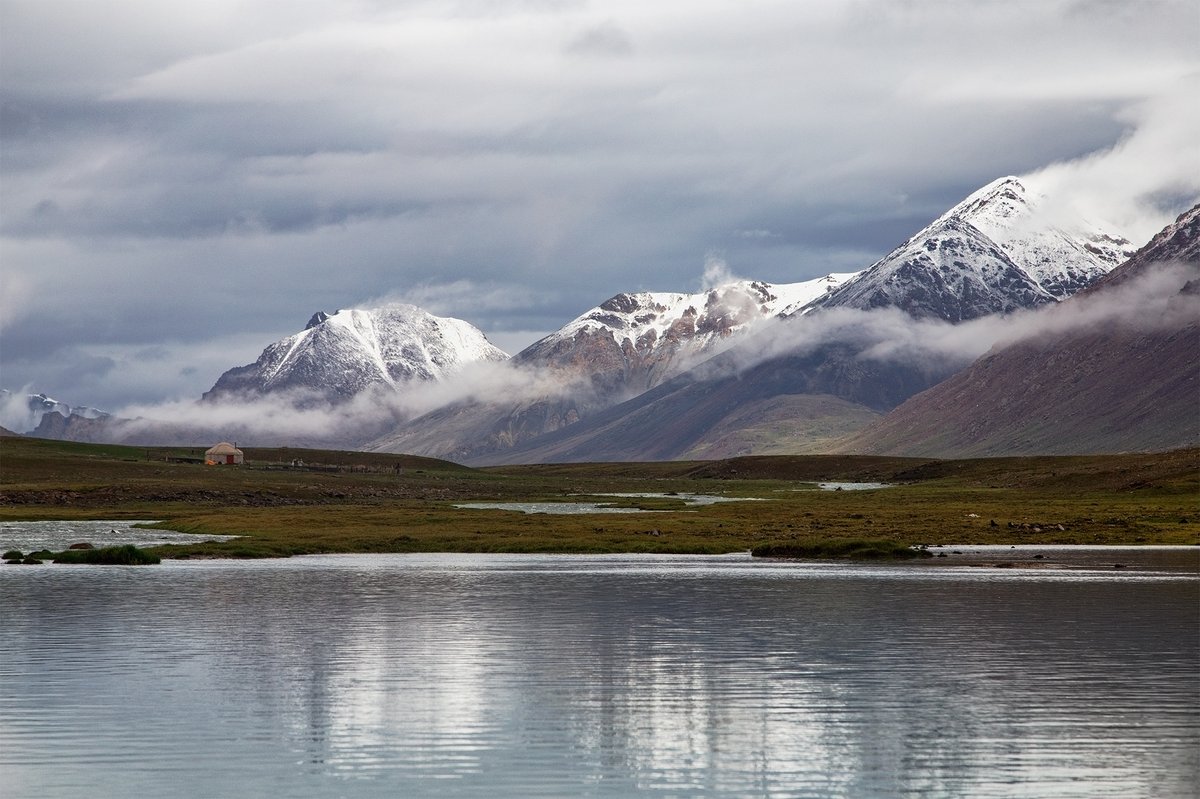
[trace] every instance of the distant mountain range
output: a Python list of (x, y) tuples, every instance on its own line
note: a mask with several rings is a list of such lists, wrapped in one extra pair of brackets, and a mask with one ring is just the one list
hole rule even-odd
[[(788, 286), (740, 282), (699, 295), (618, 295), (513, 357), (514, 366), (567, 370), (592, 377), (587, 389), (507, 403), (471, 401), (448, 406), (408, 422), (367, 446), (372, 449), (439, 456), (471, 463), (559, 460), (629, 460), (719, 456), (782, 451), (817, 451), (953, 372), (965, 363), (882, 364), (857, 357), (867, 342), (828, 342), (817, 351), (795, 352), (807, 345), (805, 325), (777, 325), (764, 332), (763, 321), (793, 319), (836, 309), (899, 309), (913, 317), (941, 319), (951, 323), (1052, 304), (1108, 272), (1134, 249), (1124, 238), (1080, 220), (1067, 227), (1044, 216), (1042, 199), (1012, 176), (981, 188), (866, 270)], [(781, 353), (764, 362), (762, 351)]]
[[(929, 421), (924, 445), (901, 436), (901, 416), (954, 385), (963, 387), (954, 400), (947, 399), (931, 417), (963, 407), (972, 391), (959, 371), (969, 356), (880, 357), (877, 352), (927, 319), (928, 324), (960, 324), (992, 315), (1056, 309), (1057, 304), (1097, 283), (1097, 294), (1131, 279), (1138, 270), (1153, 272), (1177, 234), (1165, 232), (1117, 271), (1112, 270), (1135, 250), (1124, 237), (1082, 219), (1064, 223), (1047, 202), (1018, 178), (1001, 178), (975, 192), (863, 272), (839, 273), (799, 283), (732, 281), (697, 293), (640, 292), (617, 294), (510, 358), (463, 320), (439, 318), (411, 305), (315, 314), (304, 330), (269, 345), (254, 363), (227, 370), (205, 394), (202, 405), (224, 406), (280, 400), (301, 410), (370, 407), (350, 402), (368, 394), (401, 397), (423, 386), (455, 386), (459, 397), (414, 418), (394, 418), (388, 412), (358, 420), (332, 409), (339, 424), (282, 438), (256, 433), (279, 443), (302, 442), (445, 457), (465, 463), (710, 458), (744, 454), (829, 451), (975, 451)], [(41, 436), (141, 443), (202, 442), (217, 432), (211, 427), (73, 415), (65, 406), (42, 413)], [(1154, 420), (1128, 434), (1119, 445), (1124, 449), (1155, 448), (1177, 440), (1169, 435), (1153, 437)], [(471, 385), (480, 364), (502, 364), (502, 389)], [(998, 437), (995, 445), (981, 443), (980, 429), (997, 427), (986, 419), (975, 421), (976, 449), (993, 453), (1025, 446)], [(1061, 452), (1083, 439), (1083, 430), (1065, 426)], [(1122, 350), (1142, 345), (1114, 340), (1105, 345), (1111, 362)], [(243, 441), (256, 435), (253, 419), (238, 428)], [(1061, 358), (1087, 361), (1082, 350), (1064, 349)], [(1078, 366), (1068, 369), (1060, 362), (1058, 373), (1081, 379)], [(1161, 363), (1183, 365), (1166, 357), (1164, 349), (1150, 349)], [(1104, 416), (1098, 407), (1078, 413)]]

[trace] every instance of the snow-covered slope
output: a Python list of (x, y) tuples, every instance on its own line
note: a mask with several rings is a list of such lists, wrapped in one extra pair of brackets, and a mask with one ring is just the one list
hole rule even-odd
[(1057, 299), (1063, 299), (1079, 291), (1128, 259), (1138, 249), (1124, 237), (1108, 231), (1105, 226), (1084, 219), (1052, 220), (1046, 217), (1044, 209), (1046, 198), (1017, 178), (1005, 177), (985, 186), (945, 214), (941, 219), (958, 218), (972, 225), (996, 244), (1041, 287)]
[(919, 317), (939, 317), (953, 322), (1060, 301), (1086, 287), (1126, 259), (1135, 249), (1126, 239), (1083, 220), (1053, 219), (1043, 211), (1044, 199), (1014, 176), (992, 182), (968, 197), (850, 282), (809, 304), (804, 311), (822, 307), (874, 308), (893, 305)]
[(228, 370), (204, 396), (206, 400), (229, 395), (255, 395), (292, 391), (308, 392), (331, 399), (346, 399), (375, 384), (395, 388), (414, 380), (440, 380), (470, 362), (506, 360), (508, 355), (489, 343), (483, 333), (463, 320), (434, 316), (416, 306), (397, 304), (379, 308), (341, 310), (331, 315), (320, 312), (314, 315), (304, 330), (268, 346), (254, 364)]
[(770, 284), (758, 281), (735, 281), (697, 293), (638, 292), (618, 294), (522, 351), (513, 359), (516, 364), (589, 374), (598, 389), (646, 390), (725, 348), (734, 337), (763, 321), (800, 308), (854, 277), (858, 273), (840, 273), (794, 284)]

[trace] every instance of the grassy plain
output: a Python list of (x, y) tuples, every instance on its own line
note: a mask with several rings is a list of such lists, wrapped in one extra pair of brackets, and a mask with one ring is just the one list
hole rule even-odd
[[(776, 456), (697, 462), (520, 466), (473, 469), (438, 460), (399, 455), (288, 449), (245, 449), (247, 465), (213, 467), (194, 462), (199, 449), (94, 445), (9, 437), (0, 438), (0, 521), (48, 519), (158, 519), (162, 527), (184, 532), (243, 536), (233, 541), (157, 548), (162, 557), (259, 557), (338, 552), (579, 552), (725, 553), (767, 544), (799, 546), (865, 539), (911, 544), (1151, 543), (1200, 544), (1200, 449), (1149, 455), (1002, 458), (955, 461), (857, 456)], [(462, 502), (591, 500), (655, 510), (636, 514), (530, 515), (515, 511), (455, 508)], [(881, 481), (893, 487), (871, 491), (817, 491), (817, 481)], [(742, 500), (691, 508), (676, 494), (713, 494)], [(614, 499), (613, 493), (655, 493), (664, 497)]]

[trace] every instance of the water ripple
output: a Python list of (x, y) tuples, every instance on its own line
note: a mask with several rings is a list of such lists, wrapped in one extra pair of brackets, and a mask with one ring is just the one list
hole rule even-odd
[(1200, 698), (1196, 690), (1200, 645), (1200, 581), (1173, 573), (984, 575), (977, 569), (806, 567), (733, 558), (474, 556), (331, 556), (266, 562), (175, 562), (145, 570), (93, 567), (9, 569), (0, 573), (0, 781), (6, 797), (182, 795), (535, 797), (539, 796), (1189, 796), (1200, 777)]

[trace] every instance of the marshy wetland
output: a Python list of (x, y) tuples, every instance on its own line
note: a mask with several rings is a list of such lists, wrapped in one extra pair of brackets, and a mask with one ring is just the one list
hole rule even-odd
[[(247, 465), (217, 468), (189, 462), (190, 449), (109, 446), (3, 437), (0, 441), (0, 520), (155, 520), (151, 527), (194, 535), (236, 537), (218, 541), (156, 544), (152, 549), (162, 557), (265, 557), (326, 553), (461, 552), (722, 554), (767, 546), (809, 546), (860, 540), (885, 541), (906, 546), (977, 544), (1200, 544), (1200, 449), (1148, 455), (1013, 458), (954, 461), (856, 456), (776, 456), (701, 462), (519, 466), (472, 469), (443, 461), (393, 454), (245, 448)], [(628, 512), (554, 514), (496, 509), (510, 502), (543, 508), (588, 503)], [(815, 490), (821, 484), (887, 484), (871, 490)]]

